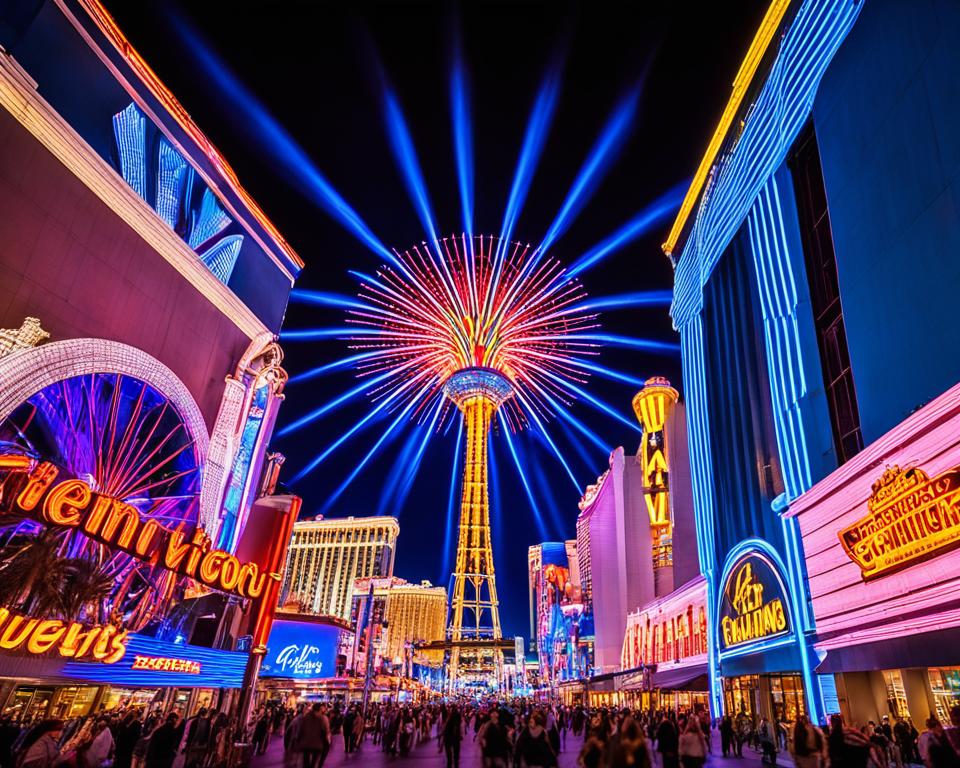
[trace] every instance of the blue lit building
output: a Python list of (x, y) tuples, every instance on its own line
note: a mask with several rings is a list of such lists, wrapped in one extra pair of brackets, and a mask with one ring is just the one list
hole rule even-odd
[(774, 0), (737, 76), (729, 103), (664, 247), (676, 267), (672, 318), (681, 338), (700, 559), (708, 585), (710, 690), (715, 711), (764, 715), (790, 721), (804, 711), (817, 720), (834, 711), (860, 722), (887, 714), (911, 716), (916, 723), (960, 700), (956, 630), (956, 560), (947, 563), (956, 498), (945, 490), (934, 531), (886, 531), (884, 540), (870, 540), (890, 503), (932, 514), (933, 508), (905, 494), (932, 478), (948, 490), (960, 451), (955, 451), (960, 372), (953, 307), (960, 283), (956, 257), (960, 243), (960, 111), (955, 74), (960, 68), (960, 8), (955, 3), (884, 0)]

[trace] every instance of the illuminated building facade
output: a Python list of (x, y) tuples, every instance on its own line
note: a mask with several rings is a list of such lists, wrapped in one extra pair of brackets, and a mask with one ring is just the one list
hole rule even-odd
[(647, 409), (646, 420), (657, 429), (645, 431), (636, 454), (627, 454), (621, 446), (611, 453), (608, 469), (585, 492), (580, 501), (575, 550), (585, 613), (592, 617), (595, 673), (613, 674), (621, 670), (621, 655), (627, 614), (699, 576), (699, 572), (686, 446), (685, 404), (676, 401), (676, 392), (665, 379), (657, 378), (633, 400), (638, 417)]
[(288, 551), (283, 587), (284, 600), (298, 602), (303, 613), (326, 615), (350, 620), (355, 581), (364, 578), (388, 578), (392, 576), (399, 525), (394, 517), (345, 518), (304, 520), (295, 523)]
[[(445, 588), (433, 585), (427, 580), (415, 585), (397, 577), (388, 578), (358, 579), (355, 585), (351, 621), (357, 633), (353, 663), (347, 663), (350, 668), (362, 674), (367, 652), (365, 629), (361, 624), (364, 616), (373, 621), (372, 644), (376, 654), (374, 668), (380, 670), (384, 663), (396, 670), (409, 672), (410, 666), (415, 659), (419, 662), (438, 661), (426, 658), (416, 648), (416, 644), (442, 641), (446, 633), (447, 607), (447, 593)], [(371, 582), (373, 587), (373, 606), (366, 614)]]
[[(1, 513), (11, 524), (0, 525), (0, 606), (46, 630), (20, 647), (3, 650), (0, 708), (9, 703), (18, 717), (71, 716), (133, 700), (141, 703), (182, 689), (184, 707), (202, 701), (228, 708), (234, 698), (219, 691), (239, 688), (249, 651), (233, 648), (236, 635), (249, 635), (258, 654), (267, 637), (289, 530), (300, 500), (273, 494), (282, 457), (267, 451), (286, 381), (278, 335), (289, 293), (303, 264), (239, 182), (228, 164), (132, 47), (97, 0), (52, 1), (0, 9), (0, 194), (5, 202), (0, 224), (0, 440), (3, 444)], [(57, 573), (73, 569), (88, 575), (85, 591), (27, 576), (16, 585), (10, 574)], [(87, 630), (110, 642), (89, 650), (79, 638)]]
[[(706, 583), (702, 576), (628, 614), (622, 652), (621, 667), (626, 672), (639, 670), (641, 674), (631, 676), (622, 689), (640, 693), (640, 706), (678, 711), (691, 710), (700, 705), (707, 706), (707, 651), (708, 633), (706, 615)], [(647, 700), (643, 702), (643, 693), (647, 693)]]
[[(553, 686), (568, 680), (584, 679), (592, 669), (592, 618), (586, 613), (582, 591), (576, 579), (576, 541), (546, 542), (530, 547), (528, 551), (528, 572), (530, 589), (531, 633), (538, 655), (541, 683)], [(575, 557), (571, 564), (571, 554)]]
[(960, 366), (952, 353), (954, 297), (959, 285), (951, 256), (960, 240), (960, 216), (955, 205), (960, 117), (953, 97), (960, 15), (955, 7), (811, 0), (772, 4), (735, 84), (734, 94), (665, 247), (675, 265), (673, 320), (680, 333), (700, 550), (707, 587), (711, 692), (716, 711), (748, 711), (790, 721), (804, 711), (816, 720), (838, 711), (854, 722), (908, 714), (916, 724), (960, 701), (955, 529), (956, 420)]

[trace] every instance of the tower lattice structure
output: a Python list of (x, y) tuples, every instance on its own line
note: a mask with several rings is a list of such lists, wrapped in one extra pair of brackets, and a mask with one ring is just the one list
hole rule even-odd
[(467, 368), (454, 373), (445, 384), (445, 393), (461, 411), (466, 433), (466, 446), (463, 475), (456, 562), (452, 577), (451, 606), (448, 638), (451, 644), (450, 677), (454, 681), (502, 674), (503, 656), (498, 642), (502, 639), (491, 541), (488, 484), (488, 438), (491, 422), (499, 406), (514, 393), (510, 382), (496, 370), (482, 368)]

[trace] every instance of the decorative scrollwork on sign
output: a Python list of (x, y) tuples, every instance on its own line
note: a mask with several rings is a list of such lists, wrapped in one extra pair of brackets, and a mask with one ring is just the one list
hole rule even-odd
[(839, 532), (840, 541), (846, 553), (860, 568), (864, 581), (893, 572), (960, 546), (960, 468), (951, 469), (932, 478), (919, 468), (902, 468), (895, 466), (885, 470), (880, 479), (873, 484), (871, 496), (867, 503), (869, 514)]
[(26, 317), (20, 327), (16, 329), (0, 329), (0, 358), (12, 352), (35, 347), (50, 337), (50, 333), (42, 329), (39, 318), (33, 317)]

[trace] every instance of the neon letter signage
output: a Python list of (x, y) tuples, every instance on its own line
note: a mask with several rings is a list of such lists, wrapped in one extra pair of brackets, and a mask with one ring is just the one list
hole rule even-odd
[(724, 588), (720, 612), (721, 645), (725, 649), (785, 634), (789, 629), (783, 584), (773, 567), (765, 558), (755, 552), (742, 557), (731, 570)]
[(148, 562), (155, 563), (196, 580), (215, 590), (232, 593), (244, 598), (259, 598), (269, 578), (279, 581), (279, 574), (262, 572), (256, 563), (242, 563), (234, 556), (221, 550), (211, 549), (211, 539), (200, 527), (189, 534), (179, 527), (172, 530), (151, 519), (144, 521), (136, 508), (112, 497), (93, 491), (86, 482), (73, 478), (56, 482), (60, 469), (50, 462), (40, 462), (27, 475), (21, 470), (14, 470), (21, 478), (19, 488), (9, 490), (16, 511), (50, 525), (80, 529), (89, 538)]
[(859, 567), (864, 581), (884, 575), (937, 555), (960, 545), (960, 468), (951, 469), (931, 479), (919, 467), (902, 470), (898, 465), (886, 470), (872, 488), (872, 494), (867, 503), (869, 514), (839, 532), (839, 538), (845, 552)]

